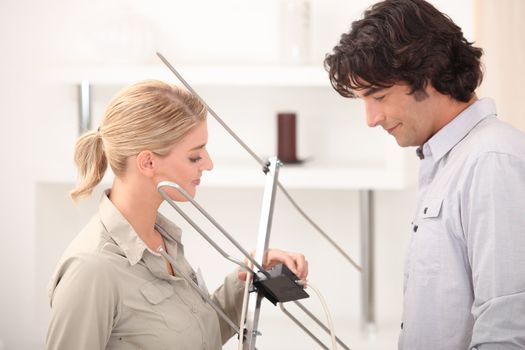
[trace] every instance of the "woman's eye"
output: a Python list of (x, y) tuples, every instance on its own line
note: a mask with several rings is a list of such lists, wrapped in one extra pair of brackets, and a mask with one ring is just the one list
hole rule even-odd
[(373, 97), (374, 99), (374, 100), (378, 101), (378, 102), (383, 100), (385, 96), (385, 95), (381, 96), (377, 96)]
[(195, 163), (202, 159), (202, 157), (197, 157), (193, 158), (189, 158), (190, 162)]

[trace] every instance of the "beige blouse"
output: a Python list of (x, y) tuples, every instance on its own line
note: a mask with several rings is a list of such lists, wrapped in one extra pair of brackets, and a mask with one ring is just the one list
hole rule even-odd
[[(49, 293), (52, 314), (47, 335), (46, 348), (70, 350), (123, 349), (218, 349), (235, 333), (231, 327), (221, 319), (211, 307), (181, 278), (172, 276), (167, 272), (165, 262), (159, 254), (149, 249), (109, 199), (106, 192), (102, 197), (98, 212), (65, 251), (50, 282)], [(239, 322), (242, 303), (243, 284), (234, 272), (227, 276), (224, 284), (212, 295), (213, 299), (235, 323)], [(159, 213), (156, 223), (162, 229), (167, 251), (188, 275), (196, 275), (185, 258), (180, 229)]]

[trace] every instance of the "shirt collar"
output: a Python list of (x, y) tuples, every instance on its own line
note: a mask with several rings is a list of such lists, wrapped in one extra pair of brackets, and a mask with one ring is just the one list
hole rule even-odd
[(415, 150), (420, 159), (432, 156), (434, 163), (438, 161), (466, 136), (477, 124), (487, 117), (497, 115), (495, 103), (491, 98), (484, 98), (477, 101), (463, 111), (434, 135), (421, 147)]
[[(123, 251), (132, 266), (142, 259), (144, 252), (149, 249), (142, 239), (138, 235), (130, 224), (110, 200), (109, 197), (110, 190), (106, 190), (102, 195), (99, 206), (99, 214), (103, 225), (108, 233)], [(181, 229), (171, 222), (161, 214), (157, 212), (156, 224), (162, 228), (161, 233), (171, 246), (181, 242)]]
[(159, 231), (163, 237), (165, 239), (172, 244), (174, 242), (178, 244), (182, 244), (181, 243), (182, 230), (176, 225), (160, 213), (157, 213), (156, 226), (158, 226), (162, 229)]

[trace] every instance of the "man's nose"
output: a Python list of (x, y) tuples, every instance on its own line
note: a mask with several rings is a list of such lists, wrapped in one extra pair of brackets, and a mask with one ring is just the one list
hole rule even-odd
[(365, 107), (366, 111), (367, 126), (371, 127), (375, 127), (380, 124), (385, 120), (385, 116), (382, 110), (367, 103)]

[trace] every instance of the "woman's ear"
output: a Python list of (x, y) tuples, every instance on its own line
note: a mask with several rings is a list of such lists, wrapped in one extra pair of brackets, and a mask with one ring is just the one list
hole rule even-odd
[(139, 172), (144, 175), (151, 178), (154, 174), (157, 160), (155, 155), (150, 150), (146, 150), (139, 153), (136, 158), (136, 165)]

